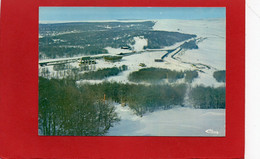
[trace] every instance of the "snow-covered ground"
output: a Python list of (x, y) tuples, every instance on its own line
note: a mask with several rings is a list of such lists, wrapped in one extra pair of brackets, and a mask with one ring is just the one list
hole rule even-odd
[[(212, 86), (216, 87), (225, 85), (222, 83), (218, 83), (213, 76), (213, 72), (217, 70), (226, 70), (226, 19), (209, 19), (207, 20), (158, 20), (155, 24), (153, 28), (154, 30), (175, 31), (186, 33), (195, 34), (199, 37), (207, 38), (200, 42), (198, 44), (199, 49), (187, 50), (185, 52), (175, 55), (180, 61), (192, 63), (197, 64), (197, 63), (204, 64), (211, 67), (211, 69), (203, 69), (204, 73), (199, 72), (199, 78), (195, 79), (192, 85), (197, 85), (202, 84), (206, 86)], [(191, 70), (195, 68), (189, 66)]]
[(169, 110), (161, 110), (151, 113), (147, 113), (142, 117), (135, 115), (131, 109), (127, 106), (123, 107), (120, 105), (116, 105), (116, 111), (119, 115), (122, 120), (110, 129), (107, 135), (110, 136), (225, 136), (225, 109), (195, 109), (187, 107), (179, 107), (173, 108)]
[(132, 47), (134, 51), (141, 51), (145, 48), (144, 47), (148, 45), (148, 40), (146, 39), (142, 36), (140, 37), (134, 37), (134, 39), (135, 43)]
[(187, 20), (167, 19), (163, 19), (161, 20), (156, 20), (156, 22), (153, 28), (155, 30), (171, 31), (184, 33), (195, 34), (199, 37), (202, 36), (214, 36), (225, 37), (225, 26), (226, 20), (224, 19), (213, 19), (193, 20)]

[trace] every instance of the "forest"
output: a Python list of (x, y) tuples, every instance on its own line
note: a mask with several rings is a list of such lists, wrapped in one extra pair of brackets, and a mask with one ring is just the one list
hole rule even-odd
[(103, 98), (93, 98), (93, 91), (86, 89), (80, 89), (75, 85), (75, 81), (69, 80), (61, 80), (51, 79), (51, 80), (39, 77), (39, 132), (40, 135), (57, 136), (101, 136), (105, 134), (113, 124), (119, 121), (119, 118), (115, 112), (114, 106), (108, 101), (103, 101)]
[(148, 45), (143, 48), (146, 49), (158, 49), (162, 48), (166, 46), (170, 46), (176, 43), (196, 37), (196, 35), (190, 34), (186, 34), (177, 32), (159, 31), (152, 30), (153, 22), (146, 21), (148, 22), (119, 23), (117, 22), (105, 22), (93, 23), (89, 22), (83, 23), (65, 23), (64, 25), (60, 24), (40, 24), (39, 28), (40, 33), (43, 37), (39, 38), (39, 58), (50, 58), (67, 57), (71, 57), (79, 55), (84, 55), (103, 54), (107, 53), (106, 47), (118, 48), (125, 47), (131, 49), (131, 46), (135, 44), (134, 37), (142, 37), (148, 41)]

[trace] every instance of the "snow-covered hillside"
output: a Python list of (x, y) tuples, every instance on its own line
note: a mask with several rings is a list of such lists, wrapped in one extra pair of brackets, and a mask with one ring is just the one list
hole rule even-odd
[(117, 104), (116, 110), (120, 117), (121, 117), (121, 121), (109, 130), (108, 136), (225, 136), (225, 109), (195, 109), (187, 107), (179, 107), (168, 110), (162, 110), (151, 113), (146, 114), (142, 117), (135, 115), (129, 107), (123, 107)]

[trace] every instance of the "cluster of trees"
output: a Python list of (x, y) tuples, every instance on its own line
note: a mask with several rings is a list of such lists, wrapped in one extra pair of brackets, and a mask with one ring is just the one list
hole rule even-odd
[(213, 77), (219, 82), (225, 82), (226, 80), (226, 71), (224, 70), (220, 70), (222, 71), (216, 71), (213, 73)]
[[(131, 48), (131, 45), (135, 44), (134, 37), (138, 37), (142, 36), (148, 40), (148, 45), (144, 48), (153, 49), (157, 49), (162, 48), (166, 46), (170, 46), (176, 43), (192, 38), (196, 37), (196, 35), (180, 33), (179, 32), (157, 31), (152, 30), (153, 22), (145, 22), (138, 24), (134, 23), (132, 24), (126, 25), (126, 23), (108, 23), (94, 23), (90, 24), (86, 23), (79, 23), (67, 24), (63, 26), (56, 24), (40, 25), (40, 33), (44, 35), (48, 35), (48, 28), (52, 32), (57, 32), (56, 36), (45, 36), (39, 39), (39, 51), (40, 55), (51, 58), (68, 56), (96, 54), (102, 54), (108, 52), (104, 48), (108, 47), (119, 48), (123, 46)], [(78, 32), (69, 32), (65, 34), (58, 34), (60, 32), (71, 30), (70, 27)], [(81, 28), (85, 25), (87, 29)]]
[(66, 70), (71, 68), (73, 67), (69, 64), (63, 63), (65, 64), (57, 64), (53, 65), (53, 70), (58, 71)]
[(119, 67), (105, 68), (96, 70), (98, 71), (93, 71), (87, 72), (83, 74), (80, 75), (80, 79), (91, 79), (98, 80), (96, 79), (100, 80), (111, 76), (115, 76), (119, 74), (119, 73), (124, 71), (128, 69), (129, 68), (125, 65), (123, 65)]
[(40, 77), (39, 80), (39, 131), (41, 135), (46, 135), (59, 136), (63, 135), (70, 136), (99, 136), (103, 135), (107, 133), (110, 127), (112, 127), (114, 123), (118, 122), (120, 120), (115, 112), (114, 106), (109, 102), (97, 97), (93, 96), (93, 90), (79, 88), (75, 85), (75, 81), (67, 80), (47, 79)]
[(152, 67), (150, 68), (143, 68), (137, 71), (130, 73), (128, 77), (129, 80), (135, 82), (144, 82), (157, 83), (161, 81), (159, 80), (168, 79), (170, 83), (171, 82), (175, 81), (184, 77), (184, 72), (180, 71), (180, 72), (174, 70), (174, 71), (168, 69), (160, 68), (156, 68)]
[(184, 101), (184, 98), (187, 86), (185, 84), (181, 84), (173, 86), (169, 85), (150, 85), (150, 86), (139, 84), (125, 84), (113, 82), (104, 82), (99, 84), (87, 84), (82, 86), (83, 90), (84, 89), (92, 90), (94, 93), (94, 97), (98, 98), (102, 98), (105, 94), (106, 99), (115, 102), (120, 103), (123, 105), (128, 105), (138, 115), (142, 115), (147, 112), (151, 112), (160, 109), (168, 109), (175, 105), (182, 105)]
[(44, 68), (39, 69), (39, 77), (44, 77), (48, 78), (48, 77), (50, 74), (50, 72), (48, 68), (42, 67)]
[(178, 42), (184, 41), (189, 39), (194, 38), (197, 36), (193, 34), (185, 34), (177, 32), (159, 31), (146, 31), (148, 32), (139, 33), (142, 35), (143, 33), (144, 38), (147, 39), (148, 39), (148, 45), (144, 47), (144, 49), (148, 48), (149, 49), (158, 49), (162, 48), (166, 46), (170, 46), (173, 45)]
[(225, 87), (220, 87), (216, 88), (210, 87), (198, 86), (196, 87), (191, 89), (191, 90), (189, 94), (189, 98), (195, 108), (206, 109), (212, 109), (225, 108), (225, 100), (226, 100), (225, 96), (226, 92)]
[[(96, 70), (96, 66), (94, 65), (83, 65), (80, 67), (79, 68), (71, 66), (72, 65), (66, 64), (58, 64), (53, 67), (56, 72), (51, 73), (48, 69), (49, 68), (43, 68), (40, 70), (39, 71), (39, 76), (47, 78), (54, 78), (58, 79), (67, 78), (73, 80), (89, 79), (94, 80), (100, 80), (111, 76), (115, 76), (124, 71), (128, 69), (128, 66), (124, 65), (118, 67), (106, 68)], [(87, 71), (89, 72), (82, 73), (80, 72), (83, 71)]]
[(190, 82), (190, 84), (193, 80), (193, 79), (198, 77), (198, 72), (194, 70), (195, 71), (178, 71), (161, 68), (156, 68), (152, 67), (150, 68), (144, 68), (134, 72), (130, 73), (128, 78), (130, 81), (137, 82), (142, 82), (157, 83), (164, 79), (168, 79), (169, 82), (173, 82), (184, 77), (186, 82)]
[(128, 95), (126, 99), (126, 102), (132, 110), (133, 109), (136, 113), (136, 114), (141, 116), (147, 112), (152, 112), (156, 110), (163, 109), (168, 109), (173, 107), (174, 106), (179, 105), (183, 105), (186, 89), (187, 86), (184, 84), (181, 84), (173, 86), (167, 85), (150, 85), (152, 86), (137, 85), (131, 89), (130, 90)]
[(185, 81), (191, 83), (194, 79), (198, 77), (198, 72), (195, 70), (191, 71), (190, 69), (189, 71), (185, 71)]
[(198, 49), (198, 47), (196, 43), (196, 40), (190, 40), (190, 41), (183, 43), (180, 47), (184, 49)]
[(104, 57), (105, 61), (114, 62), (122, 61), (120, 60), (124, 57), (122, 56), (106, 56)]

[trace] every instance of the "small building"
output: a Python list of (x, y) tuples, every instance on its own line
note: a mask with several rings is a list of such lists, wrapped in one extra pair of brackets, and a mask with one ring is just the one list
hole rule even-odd
[(40, 63), (38, 64), (42, 67), (47, 66), (48, 63), (46, 62), (42, 62), (44, 63)]
[(153, 61), (158, 62), (164, 62), (164, 60), (162, 59), (156, 59)]
[(89, 65), (94, 64), (96, 64), (96, 61), (91, 59), (90, 57), (82, 57), (80, 60), (79, 65), (85, 64)]
[(121, 49), (130, 49), (130, 47), (126, 46), (122, 46)]
[(140, 63), (139, 66), (143, 67), (147, 67), (146, 66), (144, 63)]

